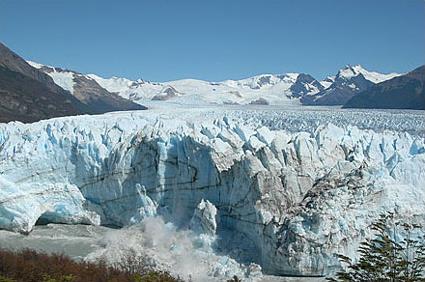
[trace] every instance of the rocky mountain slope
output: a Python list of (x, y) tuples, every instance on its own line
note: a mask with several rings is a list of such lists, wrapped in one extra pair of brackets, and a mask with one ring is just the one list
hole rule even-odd
[(31, 122), (43, 119), (60, 116), (75, 115), (89, 112), (88, 108), (71, 94), (55, 84), (53, 80), (46, 74), (32, 67), (24, 60), (10, 50), (4, 45), (0, 43), (0, 122), (7, 122), (13, 120), (19, 120), (25, 122)]
[[(383, 74), (368, 71), (360, 66), (348, 66), (340, 70), (337, 74), (320, 81), (307, 74), (301, 73), (288, 73), (279, 75), (265, 74), (239, 80), (227, 80), (219, 82), (213, 82), (191, 79), (185, 79), (161, 83), (113, 77), (106, 79), (93, 74), (86, 75), (78, 72), (25, 61), (4, 46), (0, 44), (0, 92), (2, 96), (0, 107), (0, 121), (18, 120), (28, 122), (58, 116), (74, 115), (86, 113), (97, 114), (113, 111), (146, 109), (145, 105), (161, 106), (167, 103), (192, 106), (213, 104), (276, 105), (291, 107), (298, 107), (302, 105), (343, 105), (358, 94), (369, 89), (377, 84), (395, 77), (400, 74)], [(399, 93), (412, 90), (402, 88), (421, 87), (421, 80), (414, 80), (417, 82), (398, 83), (398, 91), (392, 91), (393, 101), (402, 101), (406, 96), (401, 99)], [(358, 105), (362, 107), (396, 107), (389, 104), (378, 105), (373, 99), (363, 99), (363, 104), (370, 101), (370, 105)], [(411, 104), (393, 102), (401, 107), (420, 108), (421, 102), (416, 99), (409, 102)], [(351, 102), (346, 107), (355, 107), (357, 102)]]
[[(55, 75), (49, 76), (53, 70), (48, 68), (39, 69), (34, 67), (5, 46), (0, 42), (0, 122), (5, 122), (17, 120), (25, 122), (31, 122), (54, 117), (84, 114), (95, 114), (104, 113), (110, 111), (146, 109), (142, 105), (136, 104), (117, 95), (109, 92), (101, 87), (94, 81), (76, 73), (74, 79), (68, 71), (62, 75)], [(75, 89), (71, 89), (70, 86), (75, 84)]]
[(369, 88), (377, 83), (390, 79), (398, 75), (399, 74), (382, 74), (374, 72), (370, 72), (366, 70), (359, 65), (354, 66), (347, 66), (339, 71), (335, 77), (326, 79), (326, 82), (328, 86), (317, 93), (305, 95), (301, 98), (301, 102), (305, 105), (344, 105), (349, 100), (357, 94)]
[(77, 72), (38, 64), (33, 62), (28, 62), (34, 67), (38, 69), (52, 77), (56, 84), (67, 90), (75, 97), (90, 109), (90, 113), (99, 114), (112, 111), (131, 110), (140, 110), (147, 109), (143, 105), (137, 104), (114, 93), (109, 92), (98, 84), (94, 79)]
[[(300, 111), (294, 112), (197, 110), (175, 109), (166, 111), (149, 111), (126, 113), (114, 113), (97, 116), (60, 118), (31, 124), (0, 124), (0, 228), (29, 233), (37, 222), (123, 226), (133, 225), (158, 216), (182, 229), (189, 228), (204, 235), (196, 245), (203, 249), (206, 236), (212, 236), (215, 248), (240, 262), (260, 264), (265, 273), (293, 275), (324, 275), (340, 267), (335, 252), (353, 257), (360, 241), (372, 234), (369, 226), (382, 212), (395, 211), (396, 216), (414, 222), (423, 222), (425, 218), (425, 154), (423, 114), (415, 113), (402, 114), (335, 111)], [(173, 248), (178, 251), (182, 246), (177, 244)]]
[(375, 85), (353, 97), (344, 105), (344, 108), (369, 108), (392, 109), (414, 109), (425, 110), (425, 66), (422, 66), (402, 76), (399, 76)]

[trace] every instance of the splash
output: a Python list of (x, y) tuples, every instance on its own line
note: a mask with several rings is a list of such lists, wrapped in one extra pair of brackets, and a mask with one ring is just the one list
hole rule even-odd
[(179, 276), (187, 281), (220, 281), (234, 276), (243, 277), (250, 280), (261, 275), (261, 268), (257, 265), (244, 266), (228, 256), (217, 254), (214, 249), (214, 244), (217, 238), (213, 235), (204, 234), (204, 233), (199, 234), (187, 229), (182, 230), (178, 229), (171, 222), (166, 223), (160, 215), (155, 217), (148, 217), (139, 224), (129, 227), (110, 231), (104, 234), (99, 240), (99, 244), (101, 248), (89, 254), (85, 259), (89, 261), (94, 261), (102, 259), (112, 264), (118, 263), (126, 258), (130, 254), (141, 257), (145, 257), (149, 258), (149, 262), (154, 269), (162, 270), (166, 270), (175, 276)]

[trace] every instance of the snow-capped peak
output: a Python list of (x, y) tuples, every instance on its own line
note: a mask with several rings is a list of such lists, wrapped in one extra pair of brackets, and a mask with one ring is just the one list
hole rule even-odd
[[(262, 74), (242, 79), (213, 82), (195, 79), (183, 79), (165, 82), (152, 82), (141, 79), (133, 80), (116, 76), (105, 78), (95, 74), (82, 75), (87, 78), (95, 81), (103, 88), (112, 93), (117, 93), (122, 97), (140, 103), (146, 104), (153, 100), (170, 100), (174, 103), (199, 104), (205, 103), (212, 104), (248, 104), (261, 98), (272, 104), (295, 104), (300, 102), (297, 98), (316, 95), (323, 96), (323, 91), (328, 89), (339, 92), (342, 88), (347, 92), (358, 92), (365, 89), (374, 83), (378, 83), (400, 75), (395, 73), (385, 74), (369, 71), (359, 65), (348, 65), (338, 71), (337, 76), (331, 76), (321, 81), (317, 81), (314, 77), (304, 73)], [(27, 62), (34, 67), (42, 70), (52, 77), (56, 84), (73, 93), (75, 81), (81, 74), (59, 68), (51, 67), (29, 61)], [(172, 87), (173, 91), (164, 91), (168, 86)], [(342, 103), (339, 98), (337, 103)]]
[(133, 83), (133, 81), (126, 78), (123, 78), (114, 76), (110, 78), (104, 78), (94, 74), (88, 74), (87, 76), (95, 80), (100, 86), (104, 88), (108, 91), (113, 93), (114, 92), (121, 92), (127, 90)]
[(400, 76), (402, 74), (394, 73), (384, 74), (367, 70), (360, 65), (356, 65), (352, 66), (351, 65), (347, 65), (346, 67), (338, 71), (337, 77), (341, 77), (347, 79), (347, 80), (353, 77), (355, 77), (361, 74), (365, 77), (364, 78), (374, 83), (379, 83), (393, 78), (397, 76)]
[(295, 82), (298, 78), (300, 74), (301, 73), (286, 73), (282, 75), (277, 76), (280, 78), (283, 79), (287, 78), (285, 79), (291, 80)]
[(238, 80), (226, 80), (220, 83), (233, 87), (238, 88), (248, 87), (253, 90), (257, 90), (265, 88), (271, 87), (277, 84), (287, 84), (289, 85), (285, 88), (289, 88), (291, 84), (295, 83), (300, 73), (288, 73), (279, 75), (271, 74), (263, 74)]
[(27, 60), (26, 62), (33, 67), (37, 69), (41, 69), (44, 65), (33, 61)]
[(339, 70), (337, 76), (337, 77), (341, 78), (342, 77), (348, 79), (360, 75), (358, 74), (362, 74), (367, 71), (360, 65), (355, 65), (353, 66), (349, 65), (348, 65), (344, 67), (345, 68)]
[(329, 76), (324, 79), (325, 80), (320, 81), (320, 84), (326, 89), (332, 85), (332, 82), (333, 84), (335, 80), (335, 76)]

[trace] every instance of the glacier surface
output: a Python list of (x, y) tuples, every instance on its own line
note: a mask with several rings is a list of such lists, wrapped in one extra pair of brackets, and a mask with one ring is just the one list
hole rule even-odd
[(93, 116), (66, 117), (26, 124), (15, 122), (0, 125), (0, 228), (29, 234), (36, 224), (53, 223), (100, 225), (122, 227), (137, 226), (159, 216), (178, 230), (189, 230), (201, 239), (204, 246), (244, 264), (273, 275), (325, 275), (340, 267), (335, 252), (355, 257), (359, 242), (371, 234), (370, 225), (383, 211), (395, 211), (400, 218), (420, 223), (425, 223), (425, 171), (424, 112), (355, 111), (318, 109), (286, 110), (255, 108), (208, 108), (188, 109), (176, 107), (139, 112), (124, 112)]

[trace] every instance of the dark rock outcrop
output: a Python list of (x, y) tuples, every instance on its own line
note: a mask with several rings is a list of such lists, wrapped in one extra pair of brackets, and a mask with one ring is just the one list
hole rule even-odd
[[(46, 66), (39, 69), (32, 66), (19, 56), (0, 42), (0, 122), (18, 121), (25, 122), (34, 122), (39, 120), (57, 117), (84, 114), (99, 114), (111, 111), (130, 110), (137, 110), (146, 109), (145, 107), (134, 103), (102, 88), (97, 82), (78, 73), (74, 73), (74, 82), (75, 82), (73, 94), (57, 85), (54, 81), (47, 73), (54, 69)], [(55, 69), (55, 71), (65, 71), (60, 69)]]
[(249, 103), (251, 105), (269, 105), (269, 103), (266, 99), (262, 98), (257, 98), (259, 99), (254, 100)]
[(116, 93), (111, 93), (99, 85), (94, 79), (72, 70), (64, 70), (60, 68), (44, 66), (39, 69), (48, 74), (56, 72), (60, 73), (63, 72), (72, 73), (74, 85), (72, 95), (80, 101), (90, 109), (90, 113), (95, 114), (101, 114), (106, 112), (132, 110), (143, 110), (147, 107), (142, 106), (120, 96)]
[[(351, 66), (347, 66), (344, 70), (339, 71), (332, 84), (327, 88), (314, 95), (306, 95), (301, 98), (301, 102), (305, 105), (327, 105), (332, 106), (339, 105), (343, 105), (358, 93), (365, 90), (374, 85), (374, 83), (366, 79), (363, 74), (356, 72)], [(352, 72), (353, 76), (347, 76), (343, 74), (347, 72)]]
[(290, 91), (291, 91), (293, 97), (297, 98), (305, 96), (313, 90), (323, 91), (324, 87), (320, 84), (320, 82), (310, 75), (302, 73), (300, 73), (297, 78), (296, 82), (290, 87)]
[(170, 86), (167, 86), (163, 89), (162, 89), (161, 93), (159, 93), (153, 97), (152, 96), (152, 100), (164, 101), (167, 100), (171, 99), (178, 96), (179, 94), (179, 93), (174, 87)]
[(9, 49), (4, 45), (0, 43), (0, 122), (7, 122), (15, 120), (25, 122), (31, 122), (54, 117), (74, 115), (89, 113), (89, 109), (82, 103), (68, 92), (57, 85), (54, 82), (49, 76), (33, 67), (20, 57)]
[(425, 110), (425, 90), (424, 86), (425, 80), (425, 65), (424, 65), (406, 74), (380, 83), (360, 93), (349, 100), (344, 106), (344, 108), (357, 108), (402, 109), (412, 109)]

